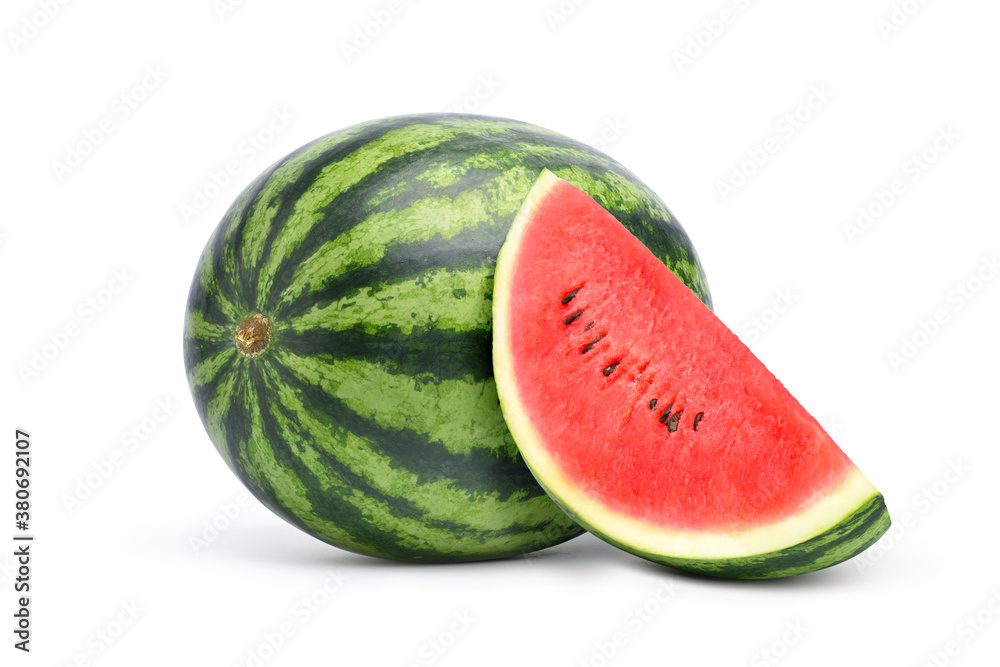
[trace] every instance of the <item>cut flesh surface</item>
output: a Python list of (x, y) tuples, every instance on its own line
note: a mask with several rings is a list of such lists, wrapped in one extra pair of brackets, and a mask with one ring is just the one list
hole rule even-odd
[(527, 464), (549, 494), (585, 527), (613, 544), (654, 561), (718, 576), (774, 577), (811, 571), (840, 562), (869, 546), (889, 527), (889, 517), (881, 495), (814, 419), (723, 322), (609, 213), (581, 190), (545, 171), (522, 206), (498, 259), (494, 298), (494, 371), (505, 418)]

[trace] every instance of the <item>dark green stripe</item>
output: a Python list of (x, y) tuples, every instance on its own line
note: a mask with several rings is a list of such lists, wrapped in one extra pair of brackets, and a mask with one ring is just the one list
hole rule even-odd
[[(248, 397), (253, 401), (260, 401), (261, 435), (257, 440), (274, 444), (264, 455), (273, 457), (275, 464), (294, 474), (304, 488), (306, 500), (312, 509), (309, 524), (276, 499), (281, 495), (259, 471), (246, 465), (248, 454), (231, 450), (236, 460), (245, 463), (235, 471), (256, 497), (277, 514), (299, 528), (343, 548), (405, 560), (444, 561), (499, 557), (532, 551), (573, 537), (579, 532), (566, 516), (558, 515), (534, 525), (510, 524), (499, 529), (479, 530), (463, 522), (464, 514), (450, 519), (431, 519), (414, 504), (404, 498), (388, 495), (370, 484), (362, 473), (357, 473), (320, 447), (310, 447), (316, 434), (299, 425), (297, 413), (276, 401), (279, 391), (278, 385), (287, 383), (273, 363), (244, 367), (252, 390)], [(422, 540), (419, 533), (401, 532), (378, 528), (365, 513), (365, 506), (357, 506), (357, 499), (341, 489), (360, 492), (374, 504), (383, 503), (398, 517), (423, 521), (426, 526), (454, 536), (453, 552), (442, 552), (440, 545), (422, 548), (402, 543)], [(306, 446), (323, 461), (318, 470), (304, 461), (296, 448)], [(519, 538), (505, 551), (476, 548), (509, 537)], [(235, 410), (227, 417), (227, 427), (237, 426), (229, 420), (245, 421), (250, 418), (240, 410)], [(338, 529), (337, 538), (329, 536), (319, 527), (325, 523)], [(521, 489), (515, 502), (534, 497), (530, 489)], [(470, 510), (474, 501), (470, 498)]]
[[(192, 387), (196, 408), (204, 426), (208, 428), (209, 418), (208, 412), (210, 403), (217, 393), (218, 386), (222, 379), (235, 372), (235, 368), (238, 363), (238, 355), (234, 354), (225, 364), (213, 381), (196, 387)], [(188, 354), (188, 374), (194, 366), (191, 362), (192, 357)]]
[(453, 480), (455, 487), (467, 490), (473, 495), (497, 493), (500, 500), (505, 501), (515, 494), (524, 494), (524, 498), (534, 497), (543, 493), (518, 455), (502, 455), (486, 449), (477, 448), (462, 456), (450, 452), (440, 444), (429, 440), (421, 434), (407, 430), (392, 430), (384, 428), (350, 410), (342, 401), (319, 388), (301, 380), (295, 373), (282, 365), (275, 364), (275, 368), (282, 383), (297, 390), (300, 399), (313, 414), (326, 416), (330, 421), (371, 443), (400, 467), (417, 475), (422, 482), (442, 479)]
[[(285, 318), (299, 316), (315, 305), (322, 306), (347, 295), (353, 290), (369, 288), (373, 285), (389, 284), (434, 268), (449, 266), (468, 268), (486, 263), (493, 267), (515, 214), (494, 217), (467, 229), (449, 239), (436, 238), (429, 242), (414, 244), (389, 244), (384, 256), (376, 263), (351, 270), (332, 278), (319, 289), (303, 293), (287, 307), (277, 310), (277, 304), (282, 295), (276, 288), (271, 299), (264, 307), (278, 317)], [(662, 259), (679, 263), (688, 262), (689, 258), (683, 249), (677, 249), (674, 244), (689, 244), (686, 235), (671, 223), (647, 215), (643, 212), (612, 209), (611, 212)], [(316, 251), (307, 242), (302, 244), (283, 266), (281, 270), (287, 273), (275, 285), (285, 284), (281, 280), (291, 280), (293, 263), (296, 269)], [(455, 184), (456, 192), (464, 190), (468, 183)], [(495, 174), (478, 173), (485, 178), (493, 178)], [(447, 196), (450, 189), (444, 188), (440, 194)], [(393, 201), (393, 210), (397, 210), (398, 201)], [(655, 225), (656, 231), (650, 231), (650, 225)], [(557, 169), (567, 165), (553, 165)], [(320, 245), (326, 241), (315, 240)]]
[[(371, 206), (371, 200), (394, 183), (405, 183), (427, 169), (431, 163), (444, 161), (454, 167), (494, 144), (498, 153), (494, 158), (504, 160), (501, 151), (510, 155), (506, 162), (508, 168), (529, 166), (539, 170), (545, 166), (557, 172), (568, 167), (582, 167), (598, 180), (612, 173), (630, 180), (647, 201), (656, 202), (655, 195), (628, 171), (606, 156), (579, 142), (530, 126), (501, 119), (486, 119), (500, 123), (499, 127), (480, 127), (432, 147), (407, 153), (389, 161), (338, 196), (323, 211), (324, 219), (314, 226), (293, 253), (283, 258), (276, 275), (270, 303), (262, 307), (272, 309), (280, 291), (277, 286), (286, 285), (302, 263), (324, 244), (357, 225), (373, 212), (400, 210), (428, 193), (421, 187), (405, 187), (386, 204)], [(291, 214), (303, 194), (316, 185), (321, 170), (391, 132), (414, 124), (413, 117), (400, 117), (372, 124), (363, 133), (326, 151), (306, 164), (298, 178), (284, 186), (280, 192), (280, 208), (274, 218), (259, 266), (268, 262), (272, 245), (282, 226), (281, 221)], [(595, 192), (594, 196), (660, 257), (675, 265), (693, 261), (690, 241), (666, 209), (630, 211), (619, 209)], [(247, 272), (241, 257), (232, 257), (239, 265), (239, 270), (219, 272), (232, 278), (230, 290), (237, 289), (243, 303), (253, 304), (260, 272)], [(475, 188), (499, 174), (499, 169), (472, 169), (452, 185), (434, 189), (435, 196), (455, 194)], [(254, 211), (264, 209), (257, 200), (265, 179), (260, 179), (254, 184), (255, 192), (245, 202), (237, 217), (235, 240), (241, 236)], [(428, 125), (440, 124), (445, 128), (456, 119), (483, 123), (484, 118), (469, 116), (435, 115), (422, 118), (421, 122)], [(295, 157), (295, 152), (269, 169), (270, 174), (281, 164)], [(547, 146), (545, 155), (538, 155), (539, 145)], [(553, 159), (552, 150), (563, 159)], [(221, 263), (221, 269), (236, 262)]]
[(339, 358), (354, 358), (386, 365), (386, 370), (392, 373), (412, 376), (418, 382), (458, 379), (480, 382), (493, 376), (490, 353), (492, 342), (491, 331), (477, 330), (457, 332), (416, 326), (410, 333), (403, 332), (399, 327), (384, 327), (376, 334), (367, 333), (361, 324), (345, 330), (331, 330), (315, 329), (302, 332), (286, 331), (281, 334), (280, 347), (298, 356), (323, 358), (328, 356), (317, 351), (330, 350)]
[(210, 250), (214, 276), (214, 289), (223, 297), (241, 309), (245, 309), (246, 300), (243, 296), (244, 292), (235, 269), (237, 260), (237, 246), (227, 239), (229, 229), (220, 227), (210, 240)]
[[(348, 533), (354, 543), (346, 546), (363, 551), (369, 549), (379, 552), (387, 545), (394, 545), (399, 537), (381, 530), (365, 518), (362, 509), (353, 505), (338, 493), (324, 492), (324, 487), (313, 471), (291, 450), (271, 412), (265, 408), (261, 413), (264, 437), (273, 444), (272, 451), (275, 461), (293, 472), (306, 488), (309, 502), (319, 517), (334, 521), (340, 529)], [(242, 468), (236, 472), (245, 484), (259, 500), (284, 519), (311, 535), (316, 531), (292, 511), (283, 507), (275, 500), (278, 495), (265, 475), (250, 476)], [(260, 397), (272, 397), (277, 394), (267, 391), (261, 373), (255, 368), (253, 373), (255, 390)], [(434, 552), (422, 554), (418, 551), (406, 550), (406, 557), (431, 556)], [(328, 467), (323, 471), (333, 476), (339, 476), (341, 470)], [(374, 491), (369, 486), (364, 484), (365, 491)], [(275, 407), (273, 402), (266, 402), (262, 404)], [(353, 476), (356, 483), (362, 481)], [(293, 418), (289, 426), (295, 423)], [(406, 509), (399, 505), (400, 510)]]
[[(348, 271), (327, 281), (323, 287), (304, 294), (276, 313), (276, 317), (288, 319), (300, 316), (315, 306), (322, 307), (347, 296), (358, 290), (370, 289), (374, 286), (392, 284), (443, 266), (453, 267), (460, 270), (468, 270), (483, 266), (494, 267), (497, 254), (513, 218), (500, 222), (490, 221), (486, 224), (466, 229), (450, 239), (435, 239), (428, 243), (412, 244), (390, 244), (382, 258), (377, 262)], [(280, 295), (277, 291), (267, 307), (272, 313)]]
[(220, 275), (221, 265), (217, 258), (222, 254), (224, 246), (224, 234), (221, 228), (214, 233), (205, 249), (205, 253), (210, 254), (210, 261), (213, 266), (215, 279), (211, 286), (214, 293), (209, 293), (207, 287), (202, 284), (202, 273), (196, 273), (189, 292), (187, 311), (200, 311), (207, 322), (219, 325), (226, 326), (231, 323), (231, 318), (225, 313), (216, 297), (216, 292), (226, 298), (231, 298), (232, 292), (231, 282), (227, 275)]
[[(446, 155), (453, 163), (475, 154), (475, 147), (481, 145), (481, 139), (463, 136), (423, 150), (411, 152), (385, 162), (378, 170), (369, 174), (347, 189), (321, 210), (323, 218), (313, 226), (295, 250), (284, 257), (275, 275), (274, 286), (270, 302), (266, 307), (272, 310), (281, 293), (277, 287), (289, 284), (302, 264), (326, 243), (344, 234), (365, 220), (373, 213), (398, 211), (427, 196), (430, 192), (420, 187), (407, 187), (391, 199), (390, 203), (373, 207), (371, 200), (378, 200), (380, 192), (399, 183), (405, 183), (426, 171), (430, 162), (444, 160)], [(472, 170), (456, 183), (432, 190), (435, 197), (454, 196), (473, 189), (499, 173), (486, 170)], [(266, 264), (270, 248), (276, 233), (273, 229), (262, 264)], [(282, 207), (295, 205), (295, 201), (283, 199)], [(280, 210), (276, 219), (284, 212)]]
[[(252, 422), (249, 409), (258, 409), (256, 404), (252, 408), (247, 401), (253, 401), (259, 397), (265, 399), (257, 404), (261, 406), (273, 406), (275, 394), (269, 393), (264, 380), (264, 364), (249, 364), (243, 363), (237, 373), (239, 385), (236, 394), (241, 400), (232, 401), (223, 421), (226, 429), (230, 460), (244, 463), (233, 468), (238, 477), (260, 502), (290, 523), (311, 535), (316, 532), (292, 511), (284, 507), (276, 500), (279, 495), (266, 475), (246, 463), (247, 457), (241, 450), (250, 440), (249, 426)], [(260, 411), (264, 440), (273, 444), (270, 453), (277, 464), (291, 470), (309, 491), (309, 502), (322, 509), (328, 516), (337, 517), (337, 526), (349, 531), (357, 542), (354, 547), (360, 550), (368, 544), (378, 553), (377, 545), (396, 542), (396, 537), (387, 535), (365, 520), (361, 510), (336, 493), (324, 494), (313, 472), (290, 448), (273, 416), (266, 408)]]
[[(299, 176), (282, 187), (277, 196), (280, 200), (279, 207), (274, 217), (274, 221), (264, 245), (263, 252), (258, 261), (257, 267), (265, 266), (269, 261), (272, 247), (282, 228), (282, 221), (293, 213), (300, 197), (315, 185), (323, 169), (334, 163), (342, 160), (351, 154), (394, 130), (403, 128), (413, 124), (403, 119), (389, 119), (385, 122), (373, 124), (363, 132), (343, 143), (336, 145), (305, 163)], [(247, 275), (248, 294), (253, 295), (257, 293), (260, 272), (256, 271), (251, 275)], [(285, 160), (294, 159), (306, 146), (289, 155)], [(333, 202), (341, 201), (344, 195), (342, 192)], [(332, 133), (317, 140), (321, 140), (339, 133)], [(275, 285), (283, 284), (280, 279), (276, 279)], [(373, 174), (369, 174), (367, 180), (371, 182)], [(382, 173), (381, 168), (374, 174)], [(325, 240), (335, 237), (330, 235)], [(325, 226), (321, 222), (318, 226)], [(282, 275), (279, 269), (278, 276)]]
[[(226, 437), (226, 446), (229, 459), (235, 463), (242, 460), (241, 453), (241, 447), (242, 443), (248, 442), (252, 425), (249, 407), (247, 401), (248, 372), (261, 372), (253, 368), (247, 369), (245, 361), (241, 358), (234, 360), (235, 368), (229, 371), (235, 375), (235, 383), (233, 393), (233, 398), (226, 407), (221, 421), (225, 429)], [(255, 479), (251, 480), (243, 479), (249, 488), (261, 488), (265, 485), (262, 480)], [(207, 396), (203, 401), (207, 409), (210, 400)], [(238, 473), (242, 475), (242, 471), (237, 470)], [(270, 506), (266, 501), (261, 501)]]
[[(632, 179), (632, 175), (605, 157), (595, 155), (589, 147), (568, 139), (556, 140), (554, 135), (511, 125), (508, 131), (516, 137), (501, 133), (494, 137), (482, 130), (476, 134), (466, 133), (428, 148), (412, 151), (390, 160), (343, 192), (321, 210), (323, 219), (312, 228), (296, 249), (284, 259), (276, 274), (275, 285), (287, 284), (300, 265), (325, 243), (348, 231), (373, 213), (398, 211), (427, 196), (429, 189), (410, 185), (391, 197), (387, 203), (372, 205), (372, 201), (379, 201), (382, 192), (398, 184), (409, 184), (436, 162), (454, 169), (479, 154), (492, 143), (510, 155), (505, 168), (522, 168), (526, 165), (539, 172), (542, 168), (584, 164), (597, 177), (606, 172), (613, 172)], [(280, 209), (276, 215), (260, 264), (265, 265), (270, 259), (270, 249), (281, 228), (280, 221), (290, 215), (302, 195), (315, 185), (322, 186), (317, 180), (320, 170), (334, 161), (342, 160), (358, 149), (391, 131), (409, 125), (398, 122), (374, 128), (360, 138), (331, 150), (308, 163), (299, 178), (282, 189)], [(499, 168), (471, 168), (453, 184), (432, 189), (435, 196), (452, 196), (475, 189), (502, 173)], [(548, 141), (564, 148), (564, 163), (537, 155), (539, 141)], [(429, 119), (428, 124), (442, 123), (441, 119)], [(654, 197), (647, 189), (645, 196)]]
[[(231, 242), (234, 249), (240, 247), (247, 225), (258, 222), (253, 214), (261, 203), (259, 199), (273, 174), (295, 158), (299, 151), (297, 150), (287, 155), (272, 165), (249, 186), (249, 191), (241, 207), (233, 215), (235, 222), (231, 235)], [(242, 252), (237, 252), (235, 256), (235, 264), (229, 275), (234, 291), (238, 293), (243, 303), (253, 304), (255, 300), (256, 279), (259, 274), (256, 266), (247, 266)]]
[(234, 344), (232, 339), (216, 340), (188, 337), (185, 340), (185, 358), (188, 371), (192, 370), (197, 363), (208, 359), (233, 346)]
[[(435, 552), (404, 547), (398, 544), (398, 535), (373, 527), (360, 510), (336, 495), (325, 491), (326, 487), (310, 467), (303, 465), (294, 453), (284, 448), (280, 455), (275, 451), (279, 462), (295, 469), (301, 480), (307, 481), (308, 497), (317, 517), (347, 529), (359, 544), (394, 552), (395, 557), (428, 559), (441, 556)], [(461, 516), (451, 520), (429, 518), (420, 507), (403, 497), (388, 495), (370, 484), (365, 477), (318, 447), (315, 451), (322, 459), (324, 464), (323, 473), (333, 477), (349, 488), (362, 492), (365, 496), (390, 507), (395, 515), (423, 521), (427, 526), (449, 532), (458, 540), (464, 539), (482, 542), (507, 536), (544, 530), (551, 520), (539, 526), (524, 526), (515, 523), (501, 530), (479, 530), (461, 522)], [(270, 408), (280, 413), (286, 424), (304, 442), (309, 442), (312, 435), (305, 430), (297, 427), (296, 413), (273, 400)], [(265, 413), (264, 424), (271, 441), (280, 442), (281, 427), (270, 414)], [(270, 387), (267, 396), (276, 396), (276, 388)]]
[[(257, 388), (262, 405), (271, 407), (262, 411), (262, 421), (268, 441), (273, 443), (274, 458), (280, 464), (292, 469), (307, 489), (307, 496), (317, 518), (330, 522), (347, 531), (358, 545), (381, 549), (398, 541), (398, 536), (379, 529), (366, 519), (362, 510), (344, 499), (340, 494), (329, 493), (329, 480), (322, 480), (289, 446), (286, 435), (275, 417), (276, 411), (283, 418), (285, 427), (297, 436), (300, 442), (310, 443), (312, 435), (299, 426), (297, 415), (274, 398), (279, 395), (276, 387), (266, 385), (262, 379)], [(387, 504), (397, 516), (423, 519), (425, 513), (412, 502), (402, 497), (388, 495), (371, 485), (365, 477), (322, 449), (314, 447), (313, 451), (323, 460), (322, 474), (347, 487), (358, 491), (374, 501)], [(282, 516), (308, 532), (309, 528), (290, 511), (284, 511)], [(408, 549), (405, 555), (411, 557), (429, 557), (434, 553)]]

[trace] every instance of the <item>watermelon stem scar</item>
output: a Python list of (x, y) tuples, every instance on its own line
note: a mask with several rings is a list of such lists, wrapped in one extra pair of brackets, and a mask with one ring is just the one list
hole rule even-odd
[(235, 334), (235, 341), (238, 351), (244, 356), (250, 358), (258, 357), (267, 350), (273, 338), (273, 332), (271, 324), (267, 317), (258, 312), (247, 317), (237, 326)]

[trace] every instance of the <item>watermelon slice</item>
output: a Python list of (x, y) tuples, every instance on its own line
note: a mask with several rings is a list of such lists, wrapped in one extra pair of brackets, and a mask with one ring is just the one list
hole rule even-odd
[(871, 545), (889, 528), (889, 516), (882, 496), (815, 420), (749, 350), (702, 302), (608, 212), (582, 191), (545, 170), (526, 199), (499, 254), (494, 295), (494, 369), (504, 416), (526, 463), (552, 498), (589, 531), (629, 552), (666, 565), (719, 577), (770, 578), (809, 572), (844, 561)]

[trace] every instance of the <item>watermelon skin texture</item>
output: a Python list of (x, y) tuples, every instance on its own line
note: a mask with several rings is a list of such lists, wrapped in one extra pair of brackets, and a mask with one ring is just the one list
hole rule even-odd
[(647, 560), (708, 577), (735, 579), (772, 579), (804, 574), (836, 565), (857, 555), (875, 543), (889, 529), (891, 521), (883, 496), (879, 494), (874, 496), (864, 505), (833, 527), (814, 537), (799, 544), (783, 549), (740, 557), (720, 559), (698, 559), (680, 558), (651, 553), (628, 543), (614, 539), (583, 520), (556, 496), (552, 496), (562, 508), (590, 532), (618, 548)]
[[(274, 164), (241, 193), (213, 234), (200, 259), (190, 292), (184, 331), (185, 368), (196, 407), (210, 437), (225, 462), (257, 498), (280, 517), (321, 540), (357, 553), (408, 561), (467, 561), (517, 555), (554, 545), (580, 534), (583, 530), (546, 495), (523, 462), (500, 412), (491, 358), (492, 286), (496, 257), (520, 205), (544, 167), (582, 188), (609, 209), (709, 306), (710, 297), (703, 271), (687, 236), (658, 197), (616, 161), (590, 147), (539, 127), (511, 120), (451, 114), (394, 117), (353, 126), (313, 141)], [(234, 330), (253, 313), (265, 314), (273, 328), (273, 341), (259, 357), (247, 358), (234, 347)]]

